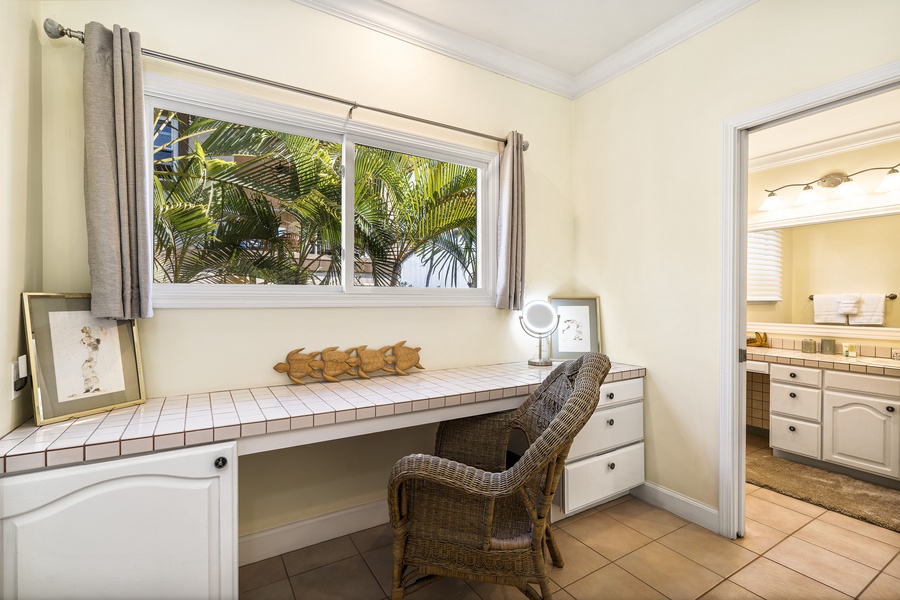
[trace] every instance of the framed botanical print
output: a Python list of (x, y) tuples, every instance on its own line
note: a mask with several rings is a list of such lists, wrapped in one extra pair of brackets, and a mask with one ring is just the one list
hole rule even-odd
[(551, 297), (549, 301), (559, 316), (559, 325), (551, 336), (551, 359), (568, 359), (577, 358), (588, 352), (600, 352), (599, 317), (599, 297)]
[(35, 424), (41, 425), (145, 402), (137, 327), (134, 321), (97, 318), (90, 313), (90, 294), (23, 293), (23, 302), (30, 369), (32, 380)]

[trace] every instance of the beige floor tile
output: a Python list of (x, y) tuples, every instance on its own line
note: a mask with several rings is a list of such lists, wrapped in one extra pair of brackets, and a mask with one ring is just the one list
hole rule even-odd
[(789, 534), (754, 520), (747, 518), (745, 521), (745, 532), (744, 537), (733, 540), (731, 542), (758, 554), (762, 554), (784, 539)]
[(884, 569), (884, 572), (896, 578), (900, 578), (900, 554)]
[(795, 511), (808, 516), (817, 517), (825, 513), (827, 509), (778, 493), (768, 489), (762, 488), (752, 493), (752, 496)]
[(392, 567), (393, 563), (392, 550), (392, 546), (386, 546), (366, 552), (362, 556), (381, 587), (387, 596), (389, 596), (392, 584)]
[(747, 453), (746, 458), (754, 458), (762, 456), (772, 456), (773, 452), (771, 448), (761, 448)]
[(900, 533), (832, 511), (828, 511), (818, 518), (820, 520), (845, 528), (878, 540), (896, 547), (900, 548)]
[(729, 579), (734, 583), (750, 591), (767, 600), (846, 600), (850, 597), (817, 581), (763, 557), (761, 557), (734, 575)]
[[(618, 560), (616, 564), (631, 574), (667, 597), (674, 600), (685, 598), (694, 599), (704, 594), (722, 581), (722, 577), (657, 542), (653, 542)], [(678, 573), (677, 577), (672, 575)]]
[(634, 576), (615, 564), (610, 564), (569, 585), (565, 590), (576, 600), (605, 600), (613, 598), (617, 600), (666, 600), (664, 596)]
[(609, 563), (607, 559), (563, 530), (559, 530), (554, 537), (564, 560), (564, 567), (560, 569), (550, 565), (548, 559), (548, 573), (552, 581), (563, 587), (593, 572)]
[(757, 497), (754, 494), (746, 497), (746, 517), (787, 533), (792, 533), (809, 522), (814, 518), (809, 516)]
[(706, 529), (694, 524), (690, 524), (656, 540), (661, 544), (673, 550), (706, 568), (726, 578), (758, 557), (757, 554), (734, 544), (730, 541)]
[(669, 512), (651, 505), (639, 499), (633, 499), (605, 510), (603, 513), (638, 531), (642, 534), (652, 539), (656, 539), (687, 524), (688, 522)]
[(748, 495), (755, 491), (762, 488), (760, 488), (760, 487), (750, 483), (745, 483), (745, 493)]
[(900, 579), (881, 573), (861, 595), (859, 595), (860, 600), (897, 600), (900, 596)]
[(303, 572), (290, 578), (291, 585), (296, 597), (305, 600), (330, 600), (336, 598), (344, 598), (358, 600), (380, 600), (384, 597), (384, 593), (361, 556), (357, 555), (315, 569)]
[(393, 538), (392, 530), (390, 524), (385, 524), (350, 534), (350, 538), (359, 553), (363, 553), (383, 546), (392, 544)]
[[(437, 581), (415, 592), (409, 596), (409, 600), (480, 600), (479, 597), (471, 587), (464, 580), (453, 578), (445, 578)], [(344, 596), (339, 597), (343, 600)], [(347, 596), (348, 599), (353, 597)]]
[(248, 590), (257, 588), (282, 580), (286, 580), (288, 576), (285, 569), (281, 556), (278, 556), (239, 567), (239, 592), (242, 593)]
[(282, 579), (282, 580), (247, 591), (240, 593), (239, 600), (295, 600), (293, 591), (289, 579)]
[(337, 538), (282, 555), (288, 576), (292, 576), (310, 570), (357, 555), (357, 550), (348, 536)]
[(851, 596), (856, 596), (878, 575), (878, 571), (825, 549), (793, 537), (789, 537), (766, 553), (764, 557), (825, 584)]
[(597, 513), (597, 508), (592, 508), (566, 517), (558, 521), (552, 523), (552, 528), (555, 530), (561, 527), (565, 527), (577, 521), (588, 517)]
[(598, 510), (603, 511), (618, 505), (635, 499), (635, 497), (627, 494), (625, 495), (595, 507), (597, 511)]
[(852, 531), (816, 519), (795, 533), (793, 537), (803, 540), (878, 570), (884, 568), (897, 554), (897, 548)]
[(718, 585), (705, 595), (700, 598), (703, 600), (761, 600), (759, 596), (740, 586), (729, 580), (725, 580)]
[[(480, 582), (469, 581), (468, 584), (476, 593), (481, 600), (523, 600), (524, 596), (516, 587)], [(566, 597), (562, 591), (558, 585), (551, 581), (550, 588), (554, 598), (561, 597)], [(540, 589), (538, 585), (532, 583), (532, 587), (539, 592)], [(409, 600), (415, 600), (414, 596)]]
[(746, 435), (746, 436), (746, 445), (755, 448), (769, 448), (769, 441), (767, 437), (750, 434)]
[(601, 511), (588, 518), (577, 521), (565, 526), (563, 530), (609, 560), (613, 561), (652, 541), (650, 538), (608, 516)]

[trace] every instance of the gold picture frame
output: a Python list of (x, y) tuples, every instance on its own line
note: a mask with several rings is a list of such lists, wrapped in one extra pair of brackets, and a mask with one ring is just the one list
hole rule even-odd
[(90, 294), (38, 293), (22, 293), (30, 376), (32, 380), (35, 424), (42, 425), (146, 402), (137, 328), (133, 320), (98, 319), (90, 314)]
[(550, 344), (550, 353), (551, 359), (570, 359), (577, 358), (588, 352), (599, 352), (601, 347), (600, 342), (599, 297), (550, 297), (549, 301), (559, 316), (559, 325), (551, 335)]

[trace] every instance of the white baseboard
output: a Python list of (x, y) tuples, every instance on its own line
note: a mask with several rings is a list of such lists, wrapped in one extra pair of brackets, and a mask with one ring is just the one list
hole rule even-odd
[(714, 532), (718, 532), (719, 526), (719, 514), (718, 510), (668, 489), (646, 481), (643, 485), (631, 490), (631, 494), (638, 498), (699, 525)]
[(376, 501), (255, 533), (239, 537), (239, 562), (241, 566), (356, 532), (389, 522), (388, 508), (385, 498)]

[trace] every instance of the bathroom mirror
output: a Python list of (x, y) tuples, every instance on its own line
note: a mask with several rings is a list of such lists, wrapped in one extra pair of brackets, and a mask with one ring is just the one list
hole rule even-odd
[[(877, 191), (888, 170), (872, 168), (890, 166), (900, 162), (900, 90), (889, 90), (794, 120), (749, 133), (748, 196), (748, 230), (779, 230), (782, 237), (782, 302), (747, 302), (748, 331), (868, 339), (900, 339), (900, 300), (885, 301), (885, 326), (859, 327), (814, 324), (811, 295), (818, 293), (900, 293), (900, 235), (900, 191)], [(865, 170), (852, 178), (863, 193), (841, 198), (831, 181), (815, 181), (833, 173), (854, 173)], [(802, 184), (779, 189), (780, 210), (760, 211), (769, 191), (790, 184), (812, 182), (815, 199), (806, 205), (800, 197)]]

